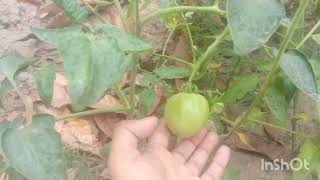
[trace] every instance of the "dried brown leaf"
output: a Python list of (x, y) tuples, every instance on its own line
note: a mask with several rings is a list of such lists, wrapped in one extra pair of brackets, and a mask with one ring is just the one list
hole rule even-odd
[(244, 143), (237, 134), (235, 134), (231, 137), (233, 145), (237, 148), (244, 150), (261, 154), (266, 156), (272, 160), (279, 159), (283, 159), (289, 162), (294, 156), (291, 152), (287, 151), (283, 146), (272, 140), (266, 137), (258, 135), (253, 133), (247, 132), (241, 132), (242, 135), (246, 137), (246, 142), (250, 142), (250, 146), (247, 145), (249, 144)]
[(28, 3), (32, 4), (36, 6), (40, 6), (42, 3), (42, 1), (40, 0), (17, 0), (17, 2), (19, 2), (20, 4), (20, 2), (24, 3)]
[(54, 84), (54, 87), (53, 96), (51, 104), (54, 108), (60, 108), (67, 105), (71, 104), (71, 100), (67, 90), (67, 86), (68, 84), (67, 80), (62, 74), (58, 73), (57, 72), (56, 77)]
[(99, 129), (108, 137), (112, 137), (113, 131), (118, 123), (121, 121), (126, 119), (126, 117), (124, 114), (114, 113), (106, 113), (108, 114), (103, 114), (94, 116), (93, 118), (95, 121)]
[(106, 95), (96, 103), (92, 105), (89, 106), (89, 107), (98, 109), (100, 108), (104, 108), (113, 107), (119, 105), (120, 105), (120, 101), (116, 98), (109, 94)]
[(99, 152), (102, 147), (101, 143), (98, 140), (98, 130), (97, 130), (95, 125), (92, 121), (84, 119), (76, 118), (74, 119), (70, 119), (63, 121), (57, 121), (55, 127), (57, 131), (61, 134), (62, 141), (67, 145), (75, 149), (79, 149), (83, 151), (87, 151), (97, 155), (99, 155), (100, 152)]

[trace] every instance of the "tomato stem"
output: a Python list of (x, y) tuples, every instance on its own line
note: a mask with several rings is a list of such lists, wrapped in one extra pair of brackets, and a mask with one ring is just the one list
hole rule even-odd
[[(135, 82), (136, 82), (137, 69), (137, 65), (140, 57), (139, 54), (133, 54), (132, 58), (133, 60), (131, 71), (131, 80), (130, 85), (131, 89), (130, 94), (130, 111), (129, 116), (130, 118), (134, 118), (135, 114), (135, 100), (136, 86)], [(135, 3), (135, 32), (134, 30), (136, 37), (140, 37), (141, 26), (139, 25), (141, 24), (140, 21), (139, 4), (139, 0), (136, 0), (131, 3)]]
[(262, 86), (260, 93), (258, 95), (250, 106), (248, 110), (236, 121), (235, 125), (225, 138), (230, 138), (232, 134), (236, 132), (241, 126), (244, 123), (248, 120), (248, 117), (254, 109), (254, 108), (258, 106), (267, 91), (268, 88), (276, 74), (280, 65), (281, 59), (283, 56), (285, 52), (299, 22), (302, 15), (303, 17), (306, 6), (307, 7), (309, 0), (301, 0), (300, 3), (299, 7), (294, 17), (290, 26), (287, 31), (284, 39), (281, 44), (279, 51), (276, 57), (271, 70), (268, 75), (266, 80)]
[(201, 56), (199, 60), (195, 65), (191, 74), (189, 78), (189, 83), (191, 83), (193, 79), (196, 75), (196, 74), (207, 61), (213, 56), (216, 51), (217, 47), (222, 43), (225, 37), (229, 32), (229, 28), (227, 26), (224, 30), (216, 39), (208, 48), (205, 53)]
[(107, 24), (105, 23), (109, 23), (98, 13), (100, 12), (96, 12), (98, 11), (90, 5), (87, 1), (88, 0), (82, 0), (85, 4), (90, 10), (101, 22)]
[(115, 5), (117, 9), (122, 22), (122, 24), (124, 28), (125, 32), (128, 32), (129, 34), (130, 30), (124, 14), (120, 3), (119, 0), (114, 0)]
[(153, 53), (153, 55), (164, 58), (171, 59), (178, 62), (185, 64), (191, 67), (192, 67), (194, 66), (195, 65), (187, 61), (176, 57), (164, 55), (159, 54), (155, 53)]
[(319, 20), (305, 37), (296, 47), (298, 49), (300, 49), (303, 45), (313, 34), (320, 26), (320, 22)]
[(56, 116), (56, 121), (68, 119), (73, 118), (83, 117), (86, 116), (100, 114), (114, 112), (119, 112), (126, 111), (130, 108), (123, 106), (118, 106), (114, 107), (110, 107), (98, 109), (90, 110), (77, 113), (72, 113), (64, 115), (57, 117)]

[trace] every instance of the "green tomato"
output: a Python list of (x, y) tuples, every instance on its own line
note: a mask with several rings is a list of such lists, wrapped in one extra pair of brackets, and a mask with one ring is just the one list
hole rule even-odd
[(179, 137), (184, 138), (190, 137), (200, 132), (203, 127), (207, 124), (209, 117), (210, 110), (208, 101), (202, 95), (190, 93), (178, 93), (168, 99), (165, 108), (164, 115), (165, 121), (169, 129), (175, 134)]

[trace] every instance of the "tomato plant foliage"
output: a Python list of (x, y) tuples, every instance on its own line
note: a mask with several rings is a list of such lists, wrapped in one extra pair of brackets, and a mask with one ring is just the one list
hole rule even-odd
[[(38, 39), (55, 47), (63, 60), (63, 73), (68, 81), (68, 91), (71, 98), (71, 116), (79, 116), (91, 114), (92, 106), (108, 93), (120, 99), (120, 108), (116, 107), (114, 111), (127, 112), (129, 117), (144, 116), (153, 113), (164, 114), (169, 128), (181, 137), (188, 137), (198, 132), (210, 121), (219, 133), (228, 133), (225, 137), (230, 137), (242, 127), (255, 128), (257, 123), (264, 126), (268, 126), (296, 134), (302, 133), (289, 130), (291, 106), (293, 97), (298, 93), (304, 93), (319, 103), (319, 58), (303, 50), (302, 45), (310, 43), (311, 37), (316, 45), (320, 44), (320, 34), (313, 34), (319, 23), (302, 40), (296, 37), (292, 40), (299, 28), (299, 23), (303, 28), (302, 19), (309, 0), (302, 0), (294, 16), (287, 18), (284, 4), (279, 0), (227, 0), (225, 5), (223, 1), (204, 1), (160, 0), (160, 8), (140, 17), (140, 10), (148, 7), (152, 1), (148, 0), (140, 7), (137, 0), (119, 5), (115, 2), (126, 32), (107, 22), (99, 14), (99, 5), (92, 7), (85, 3), (81, 5), (75, 0), (53, 0), (73, 22), (70, 28), (52, 29), (32, 28), (32, 32)], [(0, 123), (0, 151), (6, 164), (4, 167), (9, 179), (30, 179), (34, 180), (53, 179), (67, 179), (67, 169), (66, 156), (60, 136), (54, 129), (55, 120), (62, 120), (69, 116), (55, 117), (45, 114), (34, 114), (25, 96), (17, 86), (16, 79), (20, 72), (33, 64), (13, 50), (0, 59), (0, 73), (6, 77), (0, 84), (0, 97), (13, 88), (25, 104), (26, 114), (33, 114), (32, 119), (20, 116), (13, 121)], [(36, 66), (35, 79), (39, 94), (44, 104), (50, 108), (54, 92), (54, 84), (56, 77), (56, 65), (50, 63)], [(141, 30), (148, 21), (158, 16), (162, 16), (162, 22), (170, 32), (160, 55), (158, 45), (143, 40)], [(301, 147), (298, 157), (307, 159), (311, 164), (311, 170), (302, 170), (294, 172), (294, 178), (298, 179), (305, 174), (312, 173), (319, 177), (320, 152), (318, 142), (310, 138)], [(171, 56), (168, 48), (170, 41), (181, 35), (180, 39), (185, 47), (185, 54), (190, 54), (190, 61)], [(234, 119), (230, 118), (227, 109), (233, 105), (245, 105), (247, 110)], [(96, 25), (86, 20), (91, 10), (103, 24)], [(172, 96), (165, 107), (162, 98), (163, 94)], [(272, 114), (272, 121), (264, 122), (265, 114)], [(77, 168), (87, 175), (88, 169), (84, 167)], [(98, 112), (110, 112), (110, 109), (92, 110)], [(287, 26), (282, 26), (283, 19), (289, 19)], [(127, 18), (121, 8), (128, 8)], [(142, 76), (138, 83), (137, 73)], [(232, 179), (238, 173), (232, 172)], [(24, 126), (25, 119), (30, 125)], [(130, 73), (129, 78), (123, 75)]]

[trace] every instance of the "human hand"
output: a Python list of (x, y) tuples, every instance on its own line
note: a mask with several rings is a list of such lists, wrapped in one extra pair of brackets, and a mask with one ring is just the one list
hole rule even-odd
[[(112, 180), (219, 180), (229, 160), (230, 154), (230, 149), (226, 146), (221, 146), (216, 153), (212, 161), (206, 169), (205, 168), (208, 159), (211, 153), (218, 144), (218, 138), (215, 133), (204, 130), (197, 135), (189, 139), (186, 139), (181, 142), (171, 151), (167, 149), (170, 133), (162, 121), (157, 128), (158, 119), (154, 117), (150, 117), (141, 120), (133, 121), (123, 121), (116, 129), (114, 133), (112, 146), (108, 163), (109, 171)], [(140, 152), (137, 148), (139, 140), (149, 138), (146, 146), (143, 152)]]

